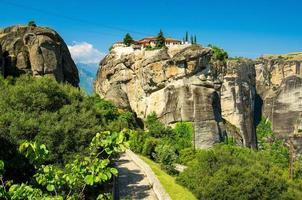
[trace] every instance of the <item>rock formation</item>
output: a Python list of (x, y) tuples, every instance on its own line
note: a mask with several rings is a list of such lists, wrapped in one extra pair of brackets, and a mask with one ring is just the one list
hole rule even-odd
[(55, 31), (45, 27), (25, 26), (13, 26), (4, 29), (0, 29), (0, 45), (4, 61), (1, 68), (4, 76), (17, 76), (23, 73), (30, 73), (34, 76), (54, 76), (58, 82), (68, 82), (74, 86), (78, 86), (79, 80), (77, 68), (72, 59), (66, 44), (60, 36)]
[[(289, 137), (293, 138), (294, 142), (300, 140), (302, 129), (302, 123), (301, 119), (302, 111), (302, 69), (300, 68), (302, 63), (302, 58), (301, 54), (291, 54), (284, 56), (269, 56), (260, 58), (256, 61), (257, 83), (257, 89), (263, 101), (263, 115), (269, 118), (272, 123), (273, 132), (280, 138), (287, 140)], [(301, 142), (297, 142), (301, 144), (298, 148), (302, 147)]]
[[(223, 83), (221, 90), (221, 99), (222, 115), (226, 122), (227, 129), (229, 134), (231, 134), (236, 139), (237, 143), (241, 143), (242, 145), (251, 147), (256, 148), (255, 126), (254, 119), (256, 90), (255, 75), (255, 66), (253, 60), (241, 59), (236, 60), (232, 60), (228, 61)], [(234, 130), (230, 129), (235, 126)]]
[[(120, 107), (131, 110), (136, 113), (139, 118), (143, 119), (152, 112), (155, 112), (161, 121), (168, 125), (172, 125), (181, 121), (190, 121), (194, 123), (195, 132), (194, 145), (199, 148), (206, 148), (223, 139), (225, 135), (225, 127), (223, 122), (222, 113), (228, 121), (243, 130), (239, 134), (241, 141), (245, 146), (256, 146), (255, 133), (251, 123), (253, 123), (253, 108), (255, 88), (254, 71), (250, 63), (237, 64), (227, 71), (227, 76), (224, 77), (225, 69), (225, 65), (221, 64), (213, 58), (211, 49), (195, 45), (176, 45), (165, 49), (149, 51), (145, 50), (134, 50), (130, 47), (116, 47), (101, 61), (95, 84), (95, 90), (101, 96), (114, 102)], [(223, 99), (220, 98), (220, 91), (223, 83)], [(221, 111), (221, 105), (229, 111)], [(248, 76), (248, 80), (242, 80)], [(243, 95), (249, 94), (246, 98)]]

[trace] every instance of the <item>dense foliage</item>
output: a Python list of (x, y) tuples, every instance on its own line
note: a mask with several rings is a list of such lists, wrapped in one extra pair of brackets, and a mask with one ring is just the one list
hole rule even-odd
[(45, 144), (50, 153), (45, 162), (48, 164), (55, 164), (58, 166), (63, 166), (78, 155), (84, 156), (90, 154), (89, 147), (90, 142), (97, 132), (108, 131), (118, 132), (127, 127), (133, 127), (133, 117), (131, 113), (123, 112), (119, 111), (112, 103), (105, 101), (96, 96), (86, 96), (84, 92), (67, 84), (58, 84), (53, 78), (32, 78), (29, 76), (24, 76), (14, 79), (4, 79), (0, 77), (0, 147), (0, 160), (4, 160), (6, 168), (4, 176), (7, 180), (13, 180), (16, 182), (21, 182), (30, 179), (34, 172), (34, 168), (24, 156), (18, 152), (18, 147), (24, 140), (37, 142), (39, 144)]
[(226, 61), (227, 58), (228, 60), (228, 54), (225, 50), (214, 45), (209, 44), (208, 47), (210, 47), (213, 51), (213, 58), (216, 60), (222, 61)]
[(180, 122), (175, 125), (175, 128), (167, 127), (162, 123), (160, 122), (155, 113), (152, 113), (146, 117), (145, 123), (146, 131), (141, 131), (133, 132), (130, 138), (130, 146), (133, 151), (137, 153), (140, 153), (160, 163), (164, 169), (171, 173), (175, 173), (174, 166), (176, 163), (181, 162), (180, 157), (181, 152), (185, 149), (192, 149), (192, 142), (193, 128), (191, 122)]
[(179, 183), (189, 188), (195, 194), (198, 199), (301, 199), (302, 192), (301, 183), (301, 160), (295, 163), (295, 171), (293, 180), (289, 178), (288, 167), (288, 152), (282, 141), (275, 138), (273, 135), (270, 124), (267, 120), (263, 119), (257, 127), (257, 134), (259, 142), (259, 150), (257, 151), (237, 146), (233, 144), (219, 144), (208, 150), (199, 150), (195, 152), (189, 151), (183, 153), (182, 159), (187, 162), (188, 168), (176, 178)]
[[(66, 164), (64, 168), (60, 168), (54, 165), (47, 164), (43, 164), (49, 153), (45, 145), (39, 145), (35, 142), (25, 142), (20, 145), (19, 152), (25, 156), (35, 168), (35, 173), (32, 178), (31, 184), (25, 183), (11, 185), (10, 181), (6, 180), (2, 177), (4, 170), (5, 163), (0, 160), (0, 178), (1, 182), (0, 191), (0, 198), (9, 199), (56, 199), (60, 200), (67, 199), (71, 200), (82, 199), (87, 199), (86, 193), (91, 187), (102, 186), (102, 184), (108, 182), (112, 177), (117, 175), (118, 172), (116, 168), (112, 167), (109, 157), (117, 153), (121, 152), (124, 147), (126, 137), (128, 130), (124, 130), (118, 133), (110, 133), (109, 131), (96, 134), (89, 146), (89, 154), (83, 158), (79, 157), (72, 161)], [(95, 199), (110, 199), (111, 195), (107, 193), (101, 193), (97, 192)]]
[(299, 187), (296, 187), (288, 178), (287, 170), (284, 169), (277, 166), (272, 162), (269, 154), (264, 151), (257, 152), (249, 149), (230, 145), (218, 145), (209, 150), (203, 150), (198, 152), (194, 161), (190, 163), (189, 167), (177, 178), (178, 182), (189, 188), (194, 193), (198, 199), (297, 199), (302, 193)]

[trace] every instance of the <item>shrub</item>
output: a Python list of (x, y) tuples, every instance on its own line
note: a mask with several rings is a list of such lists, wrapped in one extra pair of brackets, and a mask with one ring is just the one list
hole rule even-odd
[(209, 44), (208, 47), (209, 47), (213, 50), (214, 58), (215, 59), (222, 61), (226, 61), (228, 58), (228, 54), (225, 50), (214, 45)]
[(152, 112), (152, 113), (148, 115), (145, 121), (145, 125), (148, 130), (150, 135), (153, 137), (159, 138), (167, 136), (171, 136), (173, 133), (172, 129), (168, 127), (166, 128), (164, 124), (159, 121), (155, 112)]
[(142, 154), (149, 157), (153, 159), (155, 158), (155, 149), (158, 142), (158, 140), (157, 139), (152, 137), (148, 137), (148, 139), (147, 137), (143, 146), (142, 153)]
[(189, 163), (188, 168), (176, 179), (179, 183), (187, 187), (195, 194), (198, 199), (281, 199), (282, 196), (287, 195), (289, 190), (298, 192), (298, 189), (291, 189), (290, 183), (287, 177), (287, 170), (278, 167), (271, 161), (269, 153), (264, 151), (260, 152), (240, 147), (220, 144), (215, 146), (209, 150), (201, 150), (197, 152), (196, 159)]
[[(45, 144), (50, 152), (47, 162), (62, 165), (72, 159), (76, 153), (87, 154), (87, 148), (95, 133), (106, 130), (110, 123), (119, 120), (123, 121), (125, 117), (121, 114), (113, 104), (101, 99), (97, 96), (87, 97), (84, 92), (67, 84), (60, 84), (51, 78), (33, 78), (27, 75), (14, 79), (4, 79), (0, 77), (0, 141), (1, 146), (0, 151), (0, 157), (4, 162), (8, 163), (10, 179), (19, 180), (29, 176), (33, 168), (27, 162), (23, 162), (22, 156), (18, 155), (17, 146), (24, 140), (34, 141)], [(118, 131), (129, 123), (122, 123), (114, 129)], [(8, 148), (4, 150), (2, 144)]]
[(140, 130), (136, 131), (134, 131), (130, 137), (129, 143), (131, 150), (132, 150), (137, 153), (142, 153), (144, 144), (147, 136), (145, 132)]
[(175, 173), (174, 164), (177, 160), (178, 159), (178, 155), (176, 153), (176, 149), (172, 146), (174, 145), (168, 144), (163, 143), (158, 145), (157, 145), (155, 149), (156, 155), (156, 160), (161, 164), (164, 169), (170, 173)]
[(288, 166), (289, 157), (289, 153), (287, 148), (285, 146), (283, 141), (275, 137), (275, 135), (273, 134), (270, 121), (269, 121), (263, 117), (262, 116), (261, 120), (256, 129), (258, 144), (258, 148), (261, 150), (267, 151), (270, 153), (272, 162), (273, 162), (277, 165), (284, 168)]
[(179, 155), (179, 159), (180, 163), (186, 165), (191, 161), (195, 159), (196, 155), (196, 150), (192, 149), (194, 148), (188, 147), (190, 148), (187, 148), (180, 150)]
[(178, 122), (175, 127), (174, 130), (175, 135), (173, 139), (175, 143), (175, 148), (179, 151), (186, 148), (191, 147), (192, 147), (192, 143), (193, 131), (193, 126), (191, 122)]
[[(50, 155), (45, 145), (40, 145), (35, 142), (23, 142), (19, 148), (19, 152), (24, 155), (35, 168), (35, 174), (33, 175), (31, 183), (24, 183), (11, 185), (10, 181), (5, 180), (2, 176), (4, 169), (4, 162), (0, 160), (0, 180), (1, 184), (0, 189), (0, 198), (7, 199), (90, 199), (105, 199), (110, 198), (111, 195), (107, 193), (104, 194), (100, 193), (100, 187), (110, 181), (113, 176), (117, 176), (118, 170), (112, 167), (110, 156), (114, 155), (121, 152), (126, 144), (124, 136), (128, 134), (128, 130), (124, 130), (118, 133), (112, 133), (108, 132), (97, 133), (89, 145), (89, 154), (83, 158), (77, 158), (71, 161), (62, 169), (54, 165), (45, 164), (45, 159)], [(93, 189), (96, 193), (95, 195), (87, 194), (89, 189)]]

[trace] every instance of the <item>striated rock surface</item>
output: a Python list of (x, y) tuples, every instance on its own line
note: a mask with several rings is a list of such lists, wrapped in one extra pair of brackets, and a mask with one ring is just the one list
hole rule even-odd
[[(242, 118), (252, 117), (253, 108), (251, 105), (253, 101), (253, 93), (246, 90), (254, 90), (254, 79), (251, 78), (247, 89), (241, 76), (246, 68), (243, 65), (238, 67), (239, 71), (234, 69), (229, 71), (229, 74), (236, 73), (234, 80), (228, 80), (228, 83), (224, 83), (225, 90), (223, 94), (227, 100), (227, 92), (232, 91), (232, 82), (238, 84), (240, 89), (233, 87), (238, 92), (233, 98), (221, 103), (220, 92), (225, 71), (225, 66), (217, 61), (213, 60), (212, 51), (211, 49), (195, 45), (176, 45), (166, 49), (150, 51), (138, 50), (134, 50), (130, 47), (116, 47), (101, 61), (95, 84), (95, 90), (101, 96), (114, 102), (120, 107), (131, 110), (136, 113), (139, 118), (143, 119), (152, 112), (156, 112), (161, 121), (168, 125), (172, 125), (177, 122), (182, 121), (190, 121), (194, 123), (195, 132), (194, 145), (199, 148), (206, 148), (223, 139), (225, 135), (225, 127), (223, 122), (222, 113), (232, 122), (236, 119), (241, 118), (236, 125), (240, 128), (244, 127), (246, 131), (241, 132), (242, 143), (251, 146), (255, 145), (255, 139), (253, 129), (249, 130), (248, 123), (254, 120)], [(221, 112), (221, 104), (226, 108), (228, 103), (232, 104), (231, 112)], [(248, 92), (251, 96), (247, 100), (240, 96)], [(254, 75), (253, 70), (250, 76)], [(245, 112), (251, 112), (246, 115)]]
[(45, 27), (25, 26), (13, 26), (4, 29), (0, 29), (0, 44), (4, 61), (2, 64), (1, 70), (4, 76), (17, 76), (23, 73), (30, 73), (34, 76), (54, 76), (58, 82), (68, 82), (74, 86), (78, 86), (79, 80), (78, 71), (72, 59), (66, 44), (60, 36), (55, 31)]
[(278, 137), (286, 140), (290, 137), (295, 138), (296, 142), (301, 135), (302, 137), (302, 123), (301, 119), (302, 111), (302, 71), (301, 67), (302, 61), (302, 54), (289, 54), (285, 56), (271, 56), (259, 58), (257, 61), (256, 69), (257, 75), (257, 89), (263, 101), (263, 115), (269, 118), (272, 122), (273, 131)]
[[(227, 69), (225, 74), (223, 84), (221, 90), (221, 101), (222, 115), (226, 122), (228, 132), (237, 140), (237, 143), (241, 143), (242, 145), (251, 147), (256, 148), (256, 144), (254, 116), (255, 108), (256, 89), (255, 76), (256, 76), (254, 63), (252, 60), (242, 59), (237, 60), (232, 60), (228, 61), (227, 65)], [(235, 130), (229, 130), (232, 128), (228, 126), (235, 126)]]

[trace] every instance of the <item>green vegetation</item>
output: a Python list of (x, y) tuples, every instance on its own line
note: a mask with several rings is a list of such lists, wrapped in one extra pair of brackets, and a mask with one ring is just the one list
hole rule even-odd
[(126, 46), (130, 46), (134, 41), (133, 39), (129, 33), (127, 33), (124, 38), (123, 41), (123, 42)]
[[(10, 78), (4, 79), (0, 77), (0, 147), (0, 159), (5, 163), (5, 170), (1, 177), (6, 181), (10, 180), (15, 184), (21, 184), (20, 187), (30, 189), (22, 183), (32, 183), (34, 178), (33, 175), (38, 172), (34, 165), (29, 158), (23, 155), (18, 149), (23, 142), (27, 141), (41, 145), (43, 143), (49, 152), (45, 160), (44, 165), (52, 165), (61, 170), (69, 164), (76, 160), (82, 161), (83, 158), (90, 156), (92, 152), (89, 146), (96, 133), (108, 133), (108, 135), (113, 135), (128, 127), (134, 129), (133, 117), (131, 113), (119, 111), (113, 104), (96, 96), (86, 96), (84, 92), (67, 84), (60, 84), (51, 78), (35, 78), (25, 75), (18, 78)], [(93, 187), (87, 190), (87, 195), (94, 194), (93, 190), (98, 190), (101, 188)]]
[(203, 150), (193, 151), (188, 149), (183, 151), (180, 159), (187, 163), (188, 168), (177, 177), (177, 182), (188, 188), (199, 199), (290, 199), (300, 199), (302, 194), (302, 189), (299, 185), (302, 183), (301, 174), (302, 163), (300, 159), (294, 163), (294, 169), (293, 179), (289, 178), (288, 168), (289, 154), (282, 141), (275, 138), (272, 132), (270, 124), (267, 120), (263, 119), (257, 128), (257, 134), (259, 142), (259, 150), (257, 151), (237, 146), (233, 144), (218, 144), (208, 150)]
[(215, 59), (225, 62), (228, 58), (228, 54), (225, 50), (214, 45), (209, 44), (208, 47), (210, 47), (212, 49), (214, 54), (213, 55), (214, 59)]
[(267, 152), (263, 151), (258, 152), (245, 148), (229, 145), (217, 145), (209, 150), (202, 150), (197, 153), (195, 160), (190, 163), (188, 167), (177, 179), (177, 182), (187, 187), (195, 194), (198, 199), (297, 199), (297, 197), (301, 197), (301, 189), (294, 184), (288, 178), (287, 170), (279, 167), (270, 161), (271, 157)]
[(192, 148), (192, 140), (193, 130), (192, 123), (188, 122), (181, 122), (177, 123), (174, 129), (165, 126), (160, 122), (155, 113), (150, 113), (152, 114), (148, 115), (145, 121), (145, 125), (148, 131), (141, 131), (133, 132), (130, 138), (130, 147), (134, 152), (139, 153), (161, 164), (162, 168), (168, 172), (172, 174), (176, 173), (174, 166), (177, 163), (181, 162), (180, 155), (183, 150), (187, 148)]
[(279, 54), (275, 55), (268, 55), (270, 54), (262, 56), (262, 58), (269, 59), (285, 60), (286, 61), (298, 61), (302, 60), (302, 52), (295, 52), (286, 54), (277, 55)]
[[(2, 176), (5, 165), (3, 161), (0, 161), (0, 177), (2, 185), (0, 187), (0, 198), (13, 199), (73, 199), (85, 199), (85, 192), (91, 187), (101, 186), (104, 183), (108, 182), (112, 177), (118, 175), (118, 170), (112, 166), (109, 157), (117, 153), (121, 152), (124, 147), (126, 130), (119, 133), (110, 133), (109, 131), (96, 134), (89, 146), (89, 155), (82, 158), (78, 157), (74, 160), (66, 164), (64, 168), (60, 168), (54, 165), (48, 164), (44, 164), (49, 152), (44, 144), (39, 145), (35, 142), (25, 142), (20, 145), (19, 152), (25, 156), (35, 168), (35, 172), (32, 178), (31, 184), (25, 183), (11, 185), (8, 181), (4, 180)], [(96, 199), (110, 199), (111, 194), (105, 193), (97, 194)]]
[(161, 48), (165, 47), (165, 38), (163, 33), (161, 29), (157, 36), (156, 41), (156, 48)]
[(32, 20), (28, 22), (28, 26), (36, 27), (37, 26), (35, 22), (35, 21)]
[(158, 178), (161, 183), (167, 192), (170, 196), (172, 200), (178, 200), (182, 199), (189, 200), (194, 200), (196, 199), (194, 195), (184, 187), (176, 183), (175, 178), (175, 177), (169, 175), (160, 168), (160, 165), (149, 159), (143, 156), (140, 156), (142, 160), (143, 160), (150, 166), (152, 170)]

